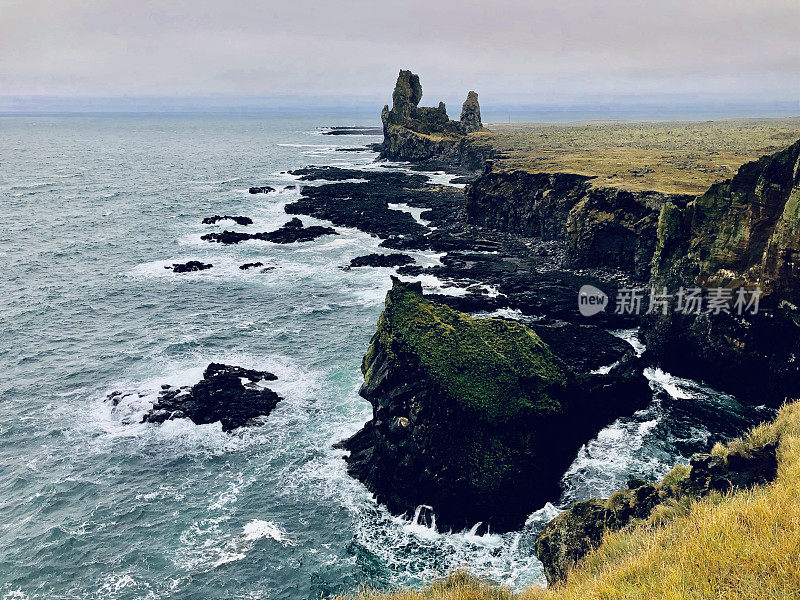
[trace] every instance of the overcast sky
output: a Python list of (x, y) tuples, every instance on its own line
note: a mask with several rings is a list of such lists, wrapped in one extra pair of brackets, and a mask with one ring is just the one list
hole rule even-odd
[(478, 91), (483, 102), (533, 105), (582, 102), (602, 98), (623, 102), (647, 99), (706, 99), (726, 102), (769, 101), (797, 103), (800, 98), (800, 0), (493, 0), (482, 2), (467, 0), (381, 2), (377, 0), (313, 0), (268, 1), (234, 0), (106, 0), (0, 0), (0, 96), (166, 96), (281, 97), (287, 102), (350, 98), (357, 101), (387, 100), (399, 68), (409, 68), (421, 75), (425, 102), (465, 95), (468, 88)]

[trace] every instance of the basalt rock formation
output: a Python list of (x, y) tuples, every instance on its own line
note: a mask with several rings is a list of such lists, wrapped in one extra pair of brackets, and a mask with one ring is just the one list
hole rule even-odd
[[(165, 385), (152, 408), (143, 418), (143, 422), (162, 423), (167, 420), (179, 418), (187, 418), (198, 424), (221, 422), (223, 431), (229, 431), (247, 424), (253, 418), (269, 414), (282, 398), (276, 393), (257, 384), (262, 382), (277, 380), (276, 376), (270, 373), (217, 363), (210, 363), (206, 369), (202, 380), (193, 386), (176, 388)], [(242, 379), (248, 380), (247, 384), (242, 384)], [(115, 397), (109, 397), (113, 403)]]
[(243, 216), (236, 216), (226, 215), (222, 216), (218, 215), (213, 215), (215, 216), (203, 218), (202, 223), (205, 224), (215, 224), (222, 220), (230, 220), (242, 226), (246, 226), (252, 224), (253, 222), (251, 218)]
[[(630, 349), (609, 353), (619, 363), (606, 375), (579, 372), (570, 365), (582, 365), (575, 353), (564, 361), (531, 329), (518, 322), (499, 319), (476, 319), (423, 298), (421, 285), (395, 280), (362, 366), (365, 381), (359, 393), (373, 404), (373, 417), (362, 430), (341, 444), (348, 451), (348, 472), (363, 482), (392, 512), (412, 514), (420, 504), (432, 507), (439, 528), (460, 529), (482, 522), (493, 530), (506, 531), (521, 526), (528, 514), (558, 494), (558, 481), (579, 447), (603, 425), (648, 403), (650, 392)], [(564, 339), (563, 332), (553, 332), (553, 340)]]
[(482, 129), (478, 96), (474, 91), (470, 91), (463, 105), (460, 121), (449, 120), (443, 101), (436, 107), (418, 106), (423, 94), (418, 75), (406, 70), (400, 70), (392, 98), (392, 109), (385, 105), (381, 115), (384, 139), (381, 149), (381, 157), (390, 160), (417, 161), (436, 161), (473, 170), (480, 169), (484, 160), (492, 153), (490, 148), (471, 143), (467, 136)]
[(220, 243), (225, 245), (234, 244), (250, 240), (260, 240), (283, 244), (311, 241), (325, 235), (338, 235), (334, 228), (317, 225), (305, 227), (300, 219), (295, 217), (276, 230), (270, 232), (248, 233), (226, 230), (222, 232), (214, 232), (202, 235), (201, 239), (205, 241)]
[(357, 257), (352, 259), (346, 269), (365, 267), (394, 267), (412, 264), (415, 262), (414, 258), (408, 255), (400, 253), (384, 254), (379, 254), (376, 253)]
[(628, 481), (628, 488), (617, 492), (607, 499), (592, 499), (575, 503), (545, 526), (539, 535), (536, 544), (536, 553), (543, 565), (548, 582), (552, 584), (562, 582), (570, 569), (592, 550), (600, 545), (606, 532), (612, 532), (647, 521), (656, 526), (679, 512), (690, 500), (706, 496), (712, 492), (729, 492), (764, 484), (774, 480), (778, 469), (777, 442), (771, 441), (766, 443), (750, 445), (735, 442), (731, 451), (694, 454), (688, 466), (678, 465), (659, 483), (654, 485), (638, 479)]
[(255, 187), (249, 187), (249, 194), (266, 194), (275, 191), (275, 188), (268, 186), (259, 186)]
[[(800, 140), (786, 149), (742, 166), (733, 178), (717, 184), (685, 207), (665, 205), (660, 214), (657, 231), (657, 244), (653, 260), (651, 285), (674, 294), (682, 288), (701, 288), (706, 295), (713, 289), (726, 289), (730, 299), (723, 311), (682, 314), (674, 297), (666, 313), (650, 315), (644, 324), (644, 335), (650, 357), (675, 373), (705, 380), (720, 388), (753, 398), (760, 403), (780, 404), (787, 396), (796, 397), (800, 392), (800, 310), (800, 262), (796, 259), (800, 249), (800, 145)], [(743, 304), (735, 306), (741, 288), (744, 302), (750, 304), (757, 289), (761, 291), (757, 313)]]
[(204, 263), (200, 261), (191, 260), (185, 263), (175, 263), (169, 266), (165, 266), (165, 269), (171, 270), (176, 273), (180, 273), (193, 272), (211, 269), (213, 265), (209, 263)]
[(597, 188), (592, 186), (591, 177), (564, 173), (531, 173), (524, 171), (495, 172), (493, 163), (489, 160), (482, 175), (466, 188), (468, 222), (485, 228), (549, 240), (567, 240), (566, 264), (575, 268), (601, 268), (621, 270), (642, 281), (648, 280), (651, 260), (656, 244), (658, 215), (665, 203), (684, 207), (691, 197), (653, 192), (634, 192), (613, 188)]

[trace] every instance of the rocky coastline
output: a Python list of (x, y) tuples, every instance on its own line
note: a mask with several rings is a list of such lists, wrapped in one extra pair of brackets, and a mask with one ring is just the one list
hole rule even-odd
[[(800, 341), (797, 276), (800, 143), (741, 167), (736, 175), (698, 195), (599, 185), (596, 177), (578, 173), (507, 168), (495, 148), (485, 140), (477, 94), (469, 92), (458, 121), (449, 119), (444, 105), (421, 107), (422, 87), (415, 73), (400, 71), (390, 107), (384, 106), (379, 160), (408, 161), (414, 170), (443, 169), (467, 183), (466, 189), (430, 184), (427, 176), (390, 169), (365, 170), (312, 166), (290, 172), (301, 181), (316, 182), (300, 188), (300, 197), (285, 207), (287, 214), (311, 216), (375, 235), (390, 253), (359, 256), (341, 268), (387, 267), (406, 277), (430, 275), (465, 292), (457, 294), (423, 294), (421, 286), (395, 279), (362, 366), (361, 396), (373, 406), (372, 418), (359, 432), (341, 443), (349, 474), (361, 481), (393, 514), (410, 516), (426, 506), (420, 520), (443, 531), (478, 527), (478, 533), (519, 529), (533, 510), (558, 497), (560, 479), (579, 447), (608, 423), (649, 404), (652, 392), (642, 373), (647, 365), (706, 382), (757, 403), (775, 406), (797, 391), (796, 355)], [(555, 583), (602, 541), (603, 534), (653, 519), (671, 506), (712, 493), (764, 483), (775, 477), (775, 447), (742, 454), (698, 455), (658, 483), (635, 479), (612, 497), (577, 503), (544, 528), (535, 547), (550, 582)], [(762, 312), (751, 316), (732, 315), (730, 309), (683, 316), (670, 304), (664, 312), (649, 309), (646, 297), (639, 313), (605, 309), (588, 318), (577, 309), (578, 290), (591, 285), (613, 299), (620, 290), (699, 287), (706, 296), (714, 286), (762, 288)], [(277, 232), (250, 234), (227, 232), (206, 234), (205, 239), (229, 244), (249, 238), (300, 241), (336, 231), (317, 226), (306, 229), (296, 217)], [(648, 348), (643, 357), (608, 330), (640, 327)], [(405, 251), (433, 251), (441, 255), (437, 266), (419, 265)], [(500, 309), (518, 310), (526, 323), (490, 316)], [(329, 135), (347, 135), (350, 129), (328, 131)]]
[[(555, 495), (559, 479), (580, 446), (601, 427), (622, 414), (630, 413), (648, 404), (651, 393), (632, 348), (601, 330), (586, 332), (546, 330), (552, 349), (535, 331), (516, 321), (474, 318), (424, 298), (421, 285), (395, 280), (362, 367), (365, 381), (359, 393), (373, 405), (373, 418), (363, 429), (340, 445), (349, 452), (348, 472), (363, 482), (394, 514), (412, 514), (419, 505), (429, 505), (441, 530), (468, 528), (482, 522), (484, 530), (505, 531), (521, 527), (529, 513)], [(588, 344), (576, 348), (572, 342), (576, 335), (591, 333), (600, 354)], [(593, 371), (604, 359), (615, 366), (603, 375)], [(571, 345), (563, 358), (556, 354)]]

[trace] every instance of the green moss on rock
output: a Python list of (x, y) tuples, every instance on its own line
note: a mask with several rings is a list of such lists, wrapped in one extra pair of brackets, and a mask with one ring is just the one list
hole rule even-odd
[(408, 284), (395, 279), (393, 288), (387, 296), (386, 309), (380, 318), (377, 334), (363, 362), (364, 378), (369, 381), (377, 346), (385, 348), (389, 354), (415, 355), (420, 367), (453, 401), (482, 420), (493, 422), (506, 422), (520, 416), (546, 416), (561, 413), (564, 407), (557, 398), (558, 391), (564, 388), (572, 376), (570, 370), (532, 330), (519, 323), (500, 319), (478, 319), (423, 299), (421, 284)]

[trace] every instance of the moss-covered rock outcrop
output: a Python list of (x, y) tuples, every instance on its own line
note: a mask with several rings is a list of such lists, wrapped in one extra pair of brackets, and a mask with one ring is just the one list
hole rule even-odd
[(360, 394), (373, 404), (373, 417), (360, 432), (342, 444), (349, 451), (348, 471), (366, 485), (394, 513), (412, 513), (419, 504), (431, 506), (441, 529), (461, 529), (482, 521), (494, 530), (508, 530), (521, 526), (528, 514), (556, 495), (558, 481), (581, 443), (622, 412), (632, 411), (646, 403), (650, 392), (644, 380), (622, 367), (606, 376), (575, 373), (535, 332), (518, 322), (496, 319), (478, 319), (424, 299), (420, 284), (408, 284), (395, 280), (362, 366), (364, 381)]
[(799, 141), (786, 149), (742, 166), (733, 178), (715, 185), (684, 208), (665, 206), (660, 215), (657, 231), (657, 242), (652, 264), (651, 285), (677, 292), (681, 287), (720, 288), (729, 289), (734, 301), (737, 289), (762, 290), (758, 314), (739, 314), (731, 302), (727, 312), (684, 315), (674, 310), (652, 316), (645, 321), (645, 336), (650, 356), (674, 372), (704, 379), (722, 388), (767, 402), (780, 403), (787, 396), (797, 396), (800, 391), (800, 369), (796, 360), (800, 347), (800, 264), (797, 257), (800, 252), (800, 145)]

